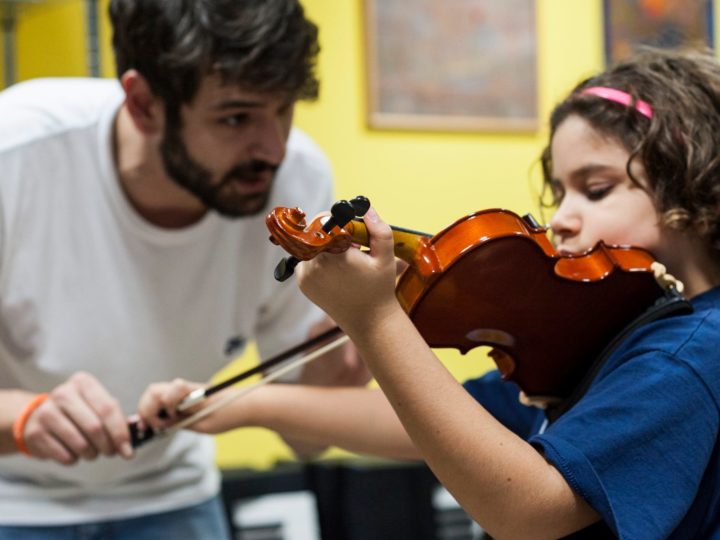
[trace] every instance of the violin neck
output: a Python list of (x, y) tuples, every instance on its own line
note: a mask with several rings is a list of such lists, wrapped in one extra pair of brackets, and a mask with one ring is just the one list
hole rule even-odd
[[(391, 226), (393, 236), (395, 256), (412, 265), (415, 256), (423, 245), (432, 237), (432, 235), (395, 226)], [(363, 221), (358, 219), (352, 220), (352, 230), (347, 226), (344, 228), (350, 232), (352, 238), (355, 243), (365, 246), (369, 246), (369, 240), (367, 230)]]

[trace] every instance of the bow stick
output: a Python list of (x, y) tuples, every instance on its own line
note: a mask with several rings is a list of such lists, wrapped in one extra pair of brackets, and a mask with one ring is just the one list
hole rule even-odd
[[(176, 409), (180, 412), (185, 411), (216, 393), (228, 387), (279, 364), (300, 353), (342, 333), (341, 329), (335, 326), (313, 338), (291, 348), (247, 370), (207, 388), (200, 388), (188, 394)], [(253, 389), (276, 379), (282, 375), (313, 360), (346, 342), (348, 337), (344, 335), (334, 341), (269, 374), (259, 382), (246, 388)], [(156, 434), (150, 427), (142, 428), (138, 420), (132, 419), (128, 425), (131, 437), (131, 445), (136, 448), (153, 439)], [(199, 420), (194, 415), (182, 421), (183, 426)], [(160, 417), (167, 417), (167, 413), (160, 411)], [(223, 403), (222, 399), (217, 403)]]
[(274, 371), (256, 383), (242, 388), (220, 400), (202, 409), (196, 413), (182, 420), (170, 427), (156, 432), (152, 430), (149, 436), (138, 441), (137, 443), (133, 442), (134, 447), (140, 446), (149, 440), (155, 437), (163, 437), (173, 432), (193, 424), (201, 419), (226, 406), (235, 400), (249, 393), (254, 390), (271, 382), (291, 371), (312, 361), (330, 351), (344, 344), (349, 341), (348, 335), (343, 335), (334, 341)]

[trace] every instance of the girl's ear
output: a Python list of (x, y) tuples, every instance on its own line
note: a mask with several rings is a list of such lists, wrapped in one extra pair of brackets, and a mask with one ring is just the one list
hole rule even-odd
[(140, 132), (148, 136), (161, 134), (164, 128), (165, 114), (163, 101), (153, 93), (146, 79), (135, 69), (126, 71), (122, 76), (120, 81), (126, 95), (125, 104), (133, 123)]

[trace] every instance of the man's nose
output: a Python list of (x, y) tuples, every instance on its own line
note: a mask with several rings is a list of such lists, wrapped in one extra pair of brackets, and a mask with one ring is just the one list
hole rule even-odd
[(253, 135), (253, 139), (250, 146), (250, 157), (254, 159), (264, 161), (278, 166), (284, 157), (287, 139), (287, 129), (281, 122), (274, 120), (268, 120), (258, 125)]

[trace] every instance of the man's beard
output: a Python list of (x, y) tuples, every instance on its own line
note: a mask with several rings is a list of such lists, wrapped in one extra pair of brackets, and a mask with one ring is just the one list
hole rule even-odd
[(258, 214), (266, 208), (270, 194), (270, 189), (257, 193), (241, 194), (232, 189), (223, 194), (223, 188), (236, 181), (252, 180), (257, 176), (268, 171), (275, 173), (278, 167), (261, 160), (252, 160), (235, 166), (223, 175), (219, 183), (213, 184), (212, 173), (191, 157), (177, 129), (168, 126), (160, 148), (162, 158), (167, 174), (179, 185), (201, 200), (206, 207), (214, 210), (224, 216), (234, 218)]

